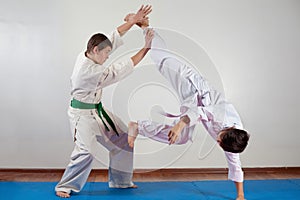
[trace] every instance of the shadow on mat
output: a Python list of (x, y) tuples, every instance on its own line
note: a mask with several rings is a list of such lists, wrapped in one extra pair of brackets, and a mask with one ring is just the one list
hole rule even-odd
[(209, 192), (200, 192), (201, 194), (202, 195), (208, 198), (209, 199), (215, 200), (213, 199), (216, 199), (232, 200), (236, 199), (228, 196), (225, 196), (224, 194)]
[[(145, 195), (145, 197), (151, 195), (151, 191), (147, 192), (143, 191), (138, 191), (138, 189), (110, 189), (106, 190), (88, 191), (82, 191), (79, 193), (72, 193), (72, 196), (100, 196), (98, 197), (104, 196), (115, 197), (134, 196), (141, 196)], [(205, 199), (217, 200), (215, 199), (230, 200), (236, 199), (219, 193), (208, 192), (206, 191), (198, 191), (200, 190), (193, 192), (191, 195), (195, 197), (199, 196), (200, 200), (204, 195)]]
[(138, 190), (136, 189), (109, 189), (105, 190), (100, 190), (86, 191), (82, 191), (78, 193), (72, 193), (72, 196), (133, 196), (131, 195), (141, 194), (141, 192), (134, 192)]

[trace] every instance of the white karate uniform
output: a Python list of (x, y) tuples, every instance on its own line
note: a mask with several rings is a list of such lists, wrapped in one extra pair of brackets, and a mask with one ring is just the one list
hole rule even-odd
[[(167, 48), (165, 43), (156, 30), (155, 32), (155, 36), (153, 40), (150, 53), (153, 60), (156, 64), (160, 73), (169, 81), (179, 97), (181, 104), (180, 110), (181, 114), (177, 116), (173, 116), (170, 114), (165, 114), (168, 116), (177, 117), (172, 124), (164, 124), (147, 120), (142, 120), (138, 121), (138, 130), (139, 134), (164, 143), (168, 143), (168, 134), (171, 128), (179, 121), (181, 116), (187, 115), (190, 119), (189, 125), (185, 127), (175, 144), (183, 144), (191, 140), (192, 142), (192, 134), (197, 123), (202, 123), (210, 135), (216, 140), (219, 132), (225, 128), (234, 126), (239, 129), (243, 128), (240, 118), (233, 105), (226, 101), (223, 95), (210, 86), (206, 80), (190, 66), (180, 61), (172, 54), (167, 51)], [(238, 182), (243, 182), (243, 172), (241, 168), (240, 158), (238, 153), (225, 152), (229, 170), (228, 179)]]
[[(75, 146), (71, 156), (71, 160), (65, 171), (61, 180), (57, 185), (55, 190), (70, 193), (71, 191), (78, 192), (82, 189), (89, 175), (92, 168), (92, 161), (95, 159), (101, 160), (96, 153), (100, 151), (102, 144), (109, 152), (109, 187), (117, 187), (124, 188), (132, 186), (133, 160), (133, 149), (129, 147), (127, 140), (127, 127), (122, 121), (107, 110), (106, 111), (113, 121), (120, 136), (118, 137), (109, 125), (105, 120), (106, 125), (109, 127), (110, 131), (106, 130), (103, 123), (100, 118), (96, 109), (77, 109), (70, 106), (68, 112), (70, 121), (71, 131), (73, 135)], [(107, 67), (97, 64), (85, 56), (84, 51), (78, 55), (71, 79), (71, 97), (85, 103), (97, 104), (101, 101), (102, 93), (102, 89), (107, 86), (120, 80), (130, 74), (133, 70), (134, 64), (130, 58), (126, 61), (113, 64)], [(112, 51), (124, 43), (123, 42), (117, 30), (112, 33), (110, 40), (113, 45)]]

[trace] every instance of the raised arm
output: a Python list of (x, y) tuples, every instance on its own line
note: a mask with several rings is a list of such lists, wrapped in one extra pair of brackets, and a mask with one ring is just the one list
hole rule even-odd
[(149, 5), (145, 5), (147, 6), (142, 5), (141, 7), (133, 17), (128, 20), (125, 20), (125, 23), (121, 25), (117, 28), (118, 31), (121, 36), (125, 34), (134, 24), (142, 22), (144, 20), (148, 19), (147, 15), (151, 13), (152, 9), (153, 8)]
[(171, 128), (171, 129), (168, 134), (169, 142), (170, 145), (175, 143), (182, 131), (184, 127), (188, 125), (190, 122), (190, 120), (188, 116), (186, 115), (182, 117), (181, 117), (179, 122)]
[(151, 43), (154, 36), (154, 33), (152, 29), (148, 29), (145, 36), (145, 44), (144, 46), (138, 53), (131, 57), (132, 60), (135, 67), (140, 61), (141, 61), (150, 49), (151, 47)]
[(102, 76), (101, 75), (102, 79), (100, 80), (102, 88), (112, 84), (121, 80), (129, 75), (132, 71), (134, 66), (135, 66), (142, 60), (149, 50), (151, 46), (151, 42), (153, 37), (153, 32), (150, 28), (145, 36), (145, 43), (144, 47), (133, 56), (129, 59), (122, 62), (112, 64), (106, 68), (105, 69)]
[(234, 182), (236, 187), (237, 192), (237, 196), (236, 200), (245, 200), (244, 195), (243, 182)]

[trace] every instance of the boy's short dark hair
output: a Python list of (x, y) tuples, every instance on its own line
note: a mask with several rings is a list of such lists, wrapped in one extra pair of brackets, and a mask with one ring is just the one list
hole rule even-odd
[(233, 127), (223, 130), (224, 134), (222, 134), (221, 140), (219, 144), (222, 148), (225, 151), (235, 153), (239, 153), (243, 152), (247, 145), (248, 145), (248, 141), (250, 136), (245, 130), (237, 129)]
[(96, 46), (98, 46), (98, 49), (101, 50), (107, 47), (108, 46), (110, 46), (112, 49), (112, 44), (110, 40), (103, 34), (99, 33), (95, 34), (90, 38), (88, 42), (87, 47), (86, 53), (90, 53), (94, 48)]

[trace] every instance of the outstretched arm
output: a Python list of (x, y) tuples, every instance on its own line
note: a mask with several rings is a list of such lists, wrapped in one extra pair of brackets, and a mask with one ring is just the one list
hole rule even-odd
[(235, 184), (237, 192), (237, 196), (236, 200), (245, 200), (244, 196), (243, 183), (244, 182), (235, 182)]
[(244, 192), (243, 188), (244, 174), (242, 170), (241, 165), (240, 157), (239, 153), (233, 153), (225, 151), (224, 150), (225, 155), (228, 165), (228, 179), (233, 181), (235, 184), (236, 188), (237, 196), (236, 200), (244, 200)]
[(117, 28), (118, 31), (121, 36), (125, 34), (134, 24), (142, 22), (144, 20), (148, 19), (147, 15), (151, 13), (152, 9), (153, 8), (149, 5), (145, 5), (147, 6), (142, 5), (141, 7), (135, 15)]
[(144, 46), (138, 53), (131, 57), (132, 60), (135, 67), (140, 61), (141, 61), (150, 49), (151, 47), (151, 43), (154, 36), (154, 34), (153, 30), (149, 29), (150, 30), (147, 30), (145, 37), (145, 44)]
[[(160, 65), (163, 59), (167, 57), (173, 57), (173, 55), (169, 53), (168, 52), (167, 46), (164, 40), (159, 34), (157, 31), (154, 31), (154, 37), (151, 44), (151, 57), (155, 64)], [(145, 31), (148, 27), (149, 30), (149, 19), (147, 18), (138, 23), (135, 24), (139, 26), (139, 27)], [(137, 14), (131, 13), (125, 17), (124, 21), (128, 22), (133, 20), (134, 16), (135, 18)]]
[(168, 135), (169, 139), (169, 143), (170, 145), (175, 143), (182, 131), (184, 127), (188, 125), (190, 121), (189, 117), (185, 115), (186, 116), (181, 117), (179, 122), (174, 126), (173, 127), (170, 131)]
[(114, 63), (105, 69), (103, 73), (102, 79), (100, 80), (102, 88), (112, 84), (118, 81), (119, 81), (129, 75), (132, 71), (134, 66), (135, 66), (142, 60), (149, 50), (151, 45), (151, 43), (153, 36), (153, 32), (150, 28), (147, 33), (145, 37), (145, 44), (143, 48), (133, 56), (129, 60), (118, 63)]

